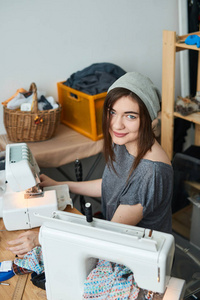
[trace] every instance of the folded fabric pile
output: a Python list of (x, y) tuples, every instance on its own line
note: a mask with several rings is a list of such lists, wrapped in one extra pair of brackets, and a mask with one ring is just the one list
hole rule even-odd
[(95, 63), (86, 68), (82, 70), (72, 74), (63, 84), (72, 88), (90, 95), (95, 95), (100, 93), (107, 92), (108, 89), (112, 84), (115, 81), (120, 77), (126, 73), (122, 68), (114, 64), (110, 63)]
[(184, 116), (186, 116), (196, 112), (199, 112), (200, 110), (200, 97), (198, 95), (199, 92), (197, 92), (196, 96), (192, 98), (188, 97), (185, 97), (185, 98), (178, 96), (175, 105), (175, 111), (179, 113)]
[(128, 300), (128, 299), (132, 300), (137, 299), (140, 290), (135, 281), (132, 271), (125, 266), (107, 261), (103, 260), (98, 260), (96, 268), (91, 271), (86, 280), (84, 284), (84, 290), (83, 299), (95, 299), (102, 300), (106, 299), (111, 300)]
[[(31, 92), (27, 92), (27, 91), (23, 89), (19, 89), (15, 95), (6, 101), (5, 102), (6, 105), (7, 103), (7, 108), (10, 109), (19, 109), (22, 111), (31, 111), (33, 100), (33, 93)], [(58, 108), (58, 105), (52, 96), (46, 97), (45, 96), (46, 93), (41, 91), (37, 91), (38, 106), (38, 110), (41, 111), (45, 110), (54, 109)], [(4, 103), (4, 102), (2, 103), (3, 105)]]

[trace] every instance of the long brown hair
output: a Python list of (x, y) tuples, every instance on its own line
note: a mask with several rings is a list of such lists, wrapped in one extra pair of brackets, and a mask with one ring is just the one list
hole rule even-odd
[(135, 158), (130, 170), (129, 177), (134, 169), (136, 169), (140, 161), (144, 156), (151, 148), (155, 141), (155, 136), (152, 127), (152, 122), (148, 111), (145, 105), (141, 99), (134, 93), (127, 89), (123, 88), (113, 88), (107, 95), (104, 103), (103, 112), (103, 124), (104, 146), (103, 150), (106, 163), (113, 168), (114, 172), (115, 170), (113, 164), (115, 157), (113, 148), (114, 146), (109, 132), (110, 122), (110, 111), (117, 100), (124, 96), (130, 96), (138, 103), (139, 107), (140, 124), (138, 138), (138, 154)]

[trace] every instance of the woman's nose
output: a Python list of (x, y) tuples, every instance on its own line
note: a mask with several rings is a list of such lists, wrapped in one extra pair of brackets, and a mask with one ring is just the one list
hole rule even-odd
[(113, 118), (112, 127), (115, 129), (119, 129), (117, 130), (122, 129), (124, 128), (123, 118), (120, 116), (115, 116), (117, 117)]

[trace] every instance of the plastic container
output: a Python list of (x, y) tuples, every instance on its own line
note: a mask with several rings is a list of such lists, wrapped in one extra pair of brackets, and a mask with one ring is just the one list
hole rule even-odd
[(99, 140), (103, 138), (102, 129), (102, 122), (103, 106), (104, 102), (107, 92), (102, 93), (95, 95), (89, 95), (74, 89), (63, 84), (63, 82), (57, 82), (58, 96), (58, 100), (62, 107), (61, 118), (61, 122), (78, 132), (95, 141)]

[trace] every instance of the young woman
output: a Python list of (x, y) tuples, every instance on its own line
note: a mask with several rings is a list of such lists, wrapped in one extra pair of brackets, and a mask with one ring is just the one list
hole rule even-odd
[[(102, 201), (102, 212), (105, 219), (115, 222), (138, 226), (155, 230), (171, 233), (171, 202), (173, 187), (173, 170), (170, 161), (162, 148), (155, 138), (152, 126), (152, 122), (157, 116), (160, 107), (159, 94), (156, 88), (153, 84), (150, 79), (136, 72), (130, 72), (122, 76), (110, 87), (104, 104), (103, 117), (104, 151), (106, 165), (102, 179), (82, 182), (58, 182), (51, 179), (42, 173), (41, 178), (41, 187), (59, 184), (68, 184), (70, 192), (93, 197), (101, 197)], [(11, 241), (12, 245), (9, 249), (15, 253), (21, 255), (22, 249), (26, 244), (26, 250), (38, 244), (37, 236), (30, 232), (22, 236), (21, 240)]]

